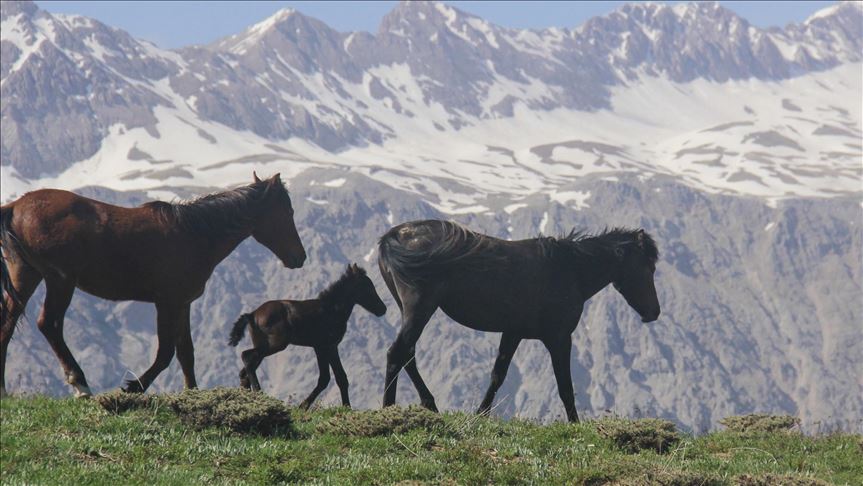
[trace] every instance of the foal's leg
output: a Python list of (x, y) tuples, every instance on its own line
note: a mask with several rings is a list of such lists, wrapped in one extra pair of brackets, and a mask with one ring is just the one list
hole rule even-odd
[(486, 414), (489, 412), (495, 396), (499, 388), (504, 381), (510, 364), (516, 350), (521, 340), (521, 338), (508, 333), (502, 333), (498, 354), (491, 375), (491, 381), (484, 398), (477, 411), (478, 414)]
[(65, 313), (71, 301), (75, 288), (73, 283), (57, 277), (46, 278), (46, 298), (41, 312), (37, 322), (37, 326), (51, 346), (58, 358), (66, 376), (66, 381), (75, 388), (75, 397), (89, 397), (91, 393), (82, 370), (65, 343), (63, 335), (63, 328)]
[(20, 305), (14, 302), (10, 295), (2, 295), (4, 312), (0, 318), (0, 397), (6, 396), (5, 377), (5, 370), (8, 346), (14, 332), (17, 322), (24, 310), (28, 301), (42, 279), (41, 275), (33, 269), (22, 262), (16, 257), (2, 255), (8, 259), (9, 278), (20, 299)]
[(315, 387), (307, 398), (300, 404), (300, 408), (304, 409), (308, 409), (311, 404), (324, 389), (328, 386), (330, 379), (328, 353), (324, 347), (315, 347), (314, 350), (316, 355), (319, 368), (319, 378)]
[(339, 357), (337, 346), (332, 346), (328, 352), (329, 359), (335, 379), (340, 391), (342, 403), (343, 406), (350, 407), (349, 392), (348, 394), (349, 384), (348, 379)]
[(194, 369), (194, 351), (190, 328), (190, 304), (187, 304), (181, 313), (179, 324), (179, 332), (177, 338), (176, 350), (177, 358), (180, 363), (184, 375), (185, 389), (193, 389), (197, 387)]
[(564, 405), (569, 422), (577, 422), (579, 421), (575, 406), (570, 364), (571, 346), (571, 337), (567, 335), (551, 339), (543, 340), (543, 343), (551, 354), (552, 363), (558, 387), (559, 395)]
[(264, 347), (250, 349), (245, 351), (241, 355), (244, 367), (240, 374), (241, 385), (247, 388), (257, 391), (262, 390), (256, 374), (256, 371), (265, 357), (269, 355), (268, 349)]
[(435, 411), (434, 398), (422, 380), (415, 363), (414, 354), (415, 345), (429, 320), (437, 308), (436, 304), (430, 302), (430, 300), (422, 301), (412, 295), (407, 299), (403, 299), (402, 326), (397, 337), (388, 350), (383, 407), (395, 404), (398, 376), (399, 372), (410, 363), (409, 373), (419, 394), (426, 395), (422, 399), (423, 405)]
[(183, 313), (183, 304), (157, 304), (157, 328), (158, 346), (155, 360), (149, 369), (137, 379), (127, 380), (124, 391), (129, 392), (143, 393), (161, 372), (168, 367), (175, 353), (178, 332)]

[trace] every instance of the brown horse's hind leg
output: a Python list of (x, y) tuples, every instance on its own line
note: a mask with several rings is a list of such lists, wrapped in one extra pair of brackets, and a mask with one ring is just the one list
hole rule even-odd
[(138, 379), (127, 380), (124, 391), (134, 393), (143, 393), (161, 372), (168, 367), (174, 355), (177, 344), (177, 336), (182, 319), (183, 305), (174, 305), (156, 304), (157, 312), (157, 327), (158, 347), (156, 357), (150, 368)]
[(255, 348), (244, 351), (241, 355), (244, 367), (245, 374), (241, 371), (240, 375), (241, 385), (247, 388), (258, 391), (261, 389), (256, 373), (257, 368), (259, 367), (263, 359), (269, 354), (265, 348)]
[(499, 351), (492, 371), (491, 380), (489, 387), (482, 402), (477, 411), (478, 414), (486, 414), (490, 411), (492, 403), (497, 392), (505, 378), (510, 364), (516, 350), (521, 341), (521, 337), (516, 337), (511, 334), (503, 333), (499, 347)]
[(64, 341), (63, 328), (65, 313), (71, 301), (75, 288), (73, 283), (57, 277), (46, 278), (46, 298), (40, 315), (37, 322), (38, 327), (53, 349), (64, 371), (67, 382), (75, 388), (75, 397), (89, 397), (91, 393), (83, 372)]
[(184, 375), (185, 387), (188, 389), (193, 389), (197, 387), (194, 369), (194, 349), (190, 329), (190, 310), (188, 304), (184, 309), (182, 313), (179, 333), (177, 339), (176, 350), (177, 358), (180, 363)]
[(10, 263), (8, 268), (10, 280), (16, 291), (21, 302), (16, 304), (10, 295), (4, 293), (3, 314), (0, 320), (0, 397), (6, 396), (5, 378), (7, 350), (19, 318), (23, 313), (28, 301), (42, 279), (39, 273), (19, 260), (11, 257), (7, 259)]

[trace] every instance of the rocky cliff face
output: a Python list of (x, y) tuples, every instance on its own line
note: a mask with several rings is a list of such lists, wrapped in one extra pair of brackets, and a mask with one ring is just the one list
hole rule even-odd
[[(863, 412), (863, 262), (861, 131), (861, 8), (855, 3), (838, 4), (785, 29), (757, 29), (718, 5), (629, 5), (572, 30), (523, 31), (498, 27), (440, 3), (399, 4), (375, 33), (340, 33), (295, 11), (284, 11), (214, 45), (165, 51), (85, 17), (51, 15), (25, 2), (2, 2), (2, 200), (7, 201), (37, 187), (59, 187), (125, 205), (212, 192), (251, 180), (251, 173), (281, 173), (288, 182), (309, 261), (302, 270), (286, 271), (266, 249), (250, 240), (218, 267), (192, 314), (199, 383), (204, 387), (238, 384), (239, 351), (225, 345), (231, 322), (266, 299), (313, 297), (353, 261), (368, 268), (390, 309), (384, 319), (356, 310), (341, 350), (356, 407), (380, 405), (386, 349), (398, 330), (399, 315), (376, 270), (376, 239), (393, 224), (420, 218), (451, 218), (494, 236), (513, 239), (622, 225), (647, 228), (661, 246), (656, 280), (664, 313), (657, 323), (644, 325), (611, 287), (590, 300), (574, 336), (572, 364), (579, 410), (588, 418), (605, 412), (667, 416), (695, 430), (710, 428), (724, 415), (757, 411), (797, 413), (811, 429), (860, 429)], [(155, 354), (155, 311), (149, 304), (105, 302), (78, 292), (66, 317), (66, 337), (95, 391), (118, 387), (127, 372), (142, 373)], [(499, 336), (467, 330), (437, 313), (418, 344), (418, 364), (442, 409), (474, 409), (487, 385)], [(538, 342), (523, 342), (500, 392), (495, 413), (549, 420), (563, 416), (547, 352)], [(38, 291), (9, 349), (8, 390), (68, 394), (55, 357), (33, 323), (44, 294)], [(311, 350), (291, 348), (264, 361), (261, 374), (264, 389), (279, 398), (304, 397), (318, 377)], [(155, 382), (155, 390), (177, 390), (183, 382), (175, 363)], [(405, 376), (399, 384), (400, 403), (417, 399)], [(325, 405), (339, 402), (334, 386), (321, 397)]]

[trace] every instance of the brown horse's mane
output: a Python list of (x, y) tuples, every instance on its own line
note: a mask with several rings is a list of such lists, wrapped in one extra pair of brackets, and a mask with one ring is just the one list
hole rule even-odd
[(332, 283), (318, 294), (318, 299), (322, 301), (329, 302), (340, 300), (343, 296), (348, 284), (358, 277), (366, 275), (365, 269), (358, 267), (349, 266), (339, 279)]
[(288, 200), (288, 192), (284, 184), (264, 180), (223, 192), (204, 195), (191, 200), (174, 203), (155, 201), (143, 204), (155, 211), (166, 224), (172, 224), (194, 233), (207, 236), (233, 235), (248, 231), (261, 204), (269, 190), (279, 191)]

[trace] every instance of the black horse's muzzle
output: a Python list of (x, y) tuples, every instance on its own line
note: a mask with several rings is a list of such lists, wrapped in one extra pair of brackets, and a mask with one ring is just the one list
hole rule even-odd
[(657, 320), (660, 314), (660, 309), (657, 308), (649, 313), (647, 313), (641, 314), (642, 322), (647, 323), (653, 322)]

